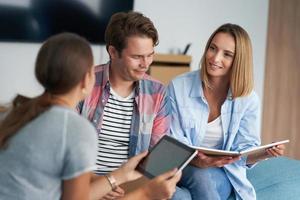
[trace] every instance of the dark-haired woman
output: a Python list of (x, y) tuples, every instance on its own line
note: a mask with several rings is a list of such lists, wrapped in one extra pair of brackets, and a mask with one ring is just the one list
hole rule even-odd
[[(48, 39), (42, 46), (38, 54), (35, 66), (35, 73), (38, 80), (45, 89), (44, 93), (34, 98), (26, 98), (18, 95), (14, 100), (13, 104), (0, 123), (0, 197), (5, 200), (26, 199), (30, 200), (51, 199), (74, 199), (83, 200), (89, 198), (91, 178), (91, 172), (95, 166), (97, 134), (90, 122), (78, 115), (74, 110), (79, 101), (83, 100), (91, 90), (95, 80), (91, 47), (85, 39), (77, 35), (69, 33), (62, 33)], [(132, 158), (119, 169), (104, 177), (92, 183), (92, 187), (97, 187), (97, 199), (109, 192), (118, 184), (135, 179), (141, 176), (134, 170), (138, 162), (148, 153), (144, 152)], [(168, 179), (177, 173), (173, 170), (152, 181), (126, 197), (128, 199), (133, 197), (146, 199), (154, 197), (167, 198), (174, 192), (176, 183), (181, 175)]]

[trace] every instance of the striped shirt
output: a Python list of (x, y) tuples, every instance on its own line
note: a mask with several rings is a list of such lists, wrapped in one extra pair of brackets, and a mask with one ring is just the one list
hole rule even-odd
[[(171, 110), (169, 98), (166, 94), (166, 88), (160, 82), (145, 74), (143, 78), (135, 83), (134, 102), (132, 121), (130, 129), (129, 150), (129, 157), (133, 156), (141, 152), (149, 149), (149, 147), (154, 145), (164, 134), (169, 133), (170, 128)], [(77, 108), (80, 113), (91, 121), (97, 130), (98, 134), (101, 133), (102, 124), (105, 105), (107, 104), (110, 93), (109, 70), (109, 63), (97, 66), (95, 67), (96, 83), (91, 93), (84, 101), (79, 104)]]
[(120, 97), (111, 87), (110, 95), (107, 103), (104, 108), (103, 120), (102, 125), (101, 131), (98, 135), (98, 139), (97, 166), (97, 170), (95, 171), (97, 174), (106, 173), (110, 172), (116, 169), (124, 162), (128, 161), (128, 156), (130, 133), (130, 129), (132, 118), (134, 102), (134, 90), (127, 98)]

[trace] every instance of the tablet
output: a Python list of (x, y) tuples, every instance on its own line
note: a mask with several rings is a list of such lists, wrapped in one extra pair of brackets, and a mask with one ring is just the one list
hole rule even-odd
[(139, 171), (147, 177), (152, 178), (175, 168), (181, 170), (197, 155), (197, 150), (193, 149), (188, 146), (169, 136), (165, 135), (150, 151), (148, 155), (141, 161), (137, 168), (138, 172)]

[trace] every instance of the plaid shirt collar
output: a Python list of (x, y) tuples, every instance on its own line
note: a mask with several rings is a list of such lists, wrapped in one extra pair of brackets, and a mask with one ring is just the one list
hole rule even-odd
[[(111, 85), (109, 80), (109, 76), (110, 72), (111, 63), (110, 61), (105, 65), (108, 65), (108, 67), (105, 67), (103, 72), (103, 76), (102, 83), (101, 85), (102, 89), (108, 90), (109, 92), (110, 88), (110, 84)], [(140, 82), (141, 80), (137, 81), (134, 82), (135, 97), (137, 97), (139, 95), (140, 91)]]

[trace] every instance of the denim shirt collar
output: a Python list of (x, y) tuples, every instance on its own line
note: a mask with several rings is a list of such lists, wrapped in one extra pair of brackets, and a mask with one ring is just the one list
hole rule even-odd
[[(200, 97), (204, 98), (204, 95), (202, 87), (202, 82), (200, 78), (200, 72), (198, 69), (198, 73), (196, 73), (192, 81), (192, 85), (189, 96), (193, 98)], [(200, 88), (199, 86), (200, 84)]]
[[(192, 85), (189, 96), (193, 98), (202, 97), (200, 98), (205, 99), (203, 88), (203, 83), (200, 77), (200, 71), (199, 69), (198, 71), (199, 73), (196, 73), (192, 81), (193, 82)], [(229, 88), (226, 99), (229, 100), (233, 100), (232, 95), (231, 89)], [(199, 86), (200, 84), (200, 88)]]

